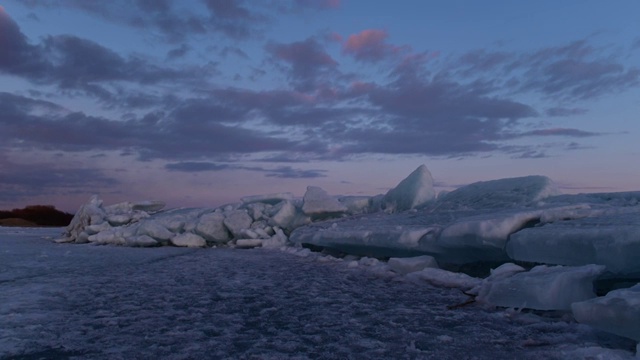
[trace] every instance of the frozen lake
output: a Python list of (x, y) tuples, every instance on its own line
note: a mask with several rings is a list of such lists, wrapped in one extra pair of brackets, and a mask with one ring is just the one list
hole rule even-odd
[(195, 249), (170, 247), (150, 248), (56, 244), (50, 241), (59, 235), (61, 229), (0, 228), (0, 359), (111, 359), (152, 358), (175, 359), (203, 358), (258, 359), (374, 359), (548, 359), (585, 358), (594, 353), (606, 354), (608, 358), (632, 358), (636, 342), (578, 325), (569, 316), (542, 317), (529, 313), (481, 308), (475, 305), (450, 310), (446, 307), (469, 299), (458, 290), (440, 288), (407, 280), (403, 277), (373, 272), (362, 266), (351, 269), (342, 261), (316, 256), (303, 257), (277, 250)]

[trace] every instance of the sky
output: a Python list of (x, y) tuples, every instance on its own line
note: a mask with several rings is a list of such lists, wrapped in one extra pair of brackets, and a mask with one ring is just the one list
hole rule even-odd
[(529, 175), (547, 175), (566, 193), (640, 190), (640, 32), (640, 1), (630, 0), (610, 2), (583, 0), (499, 1), (345, 0), (0, 0), (0, 210), (46, 203), (72, 212), (96, 193), (107, 203), (143, 200), (163, 200), (170, 207), (190, 206), (211, 207), (239, 201), (241, 196), (289, 191), (301, 197), (308, 185), (320, 186), (331, 194), (372, 195), (386, 192), (423, 163), (432, 172), (437, 190), (449, 190), (477, 181)]

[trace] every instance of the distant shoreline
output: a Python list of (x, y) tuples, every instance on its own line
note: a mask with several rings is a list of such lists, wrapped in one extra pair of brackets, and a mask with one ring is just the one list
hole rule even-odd
[(21, 209), (15, 209), (7, 211), (0, 210), (0, 226), (7, 227), (60, 227), (67, 226), (71, 221), (74, 215), (57, 210), (54, 206), (48, 205), (31, 205)]

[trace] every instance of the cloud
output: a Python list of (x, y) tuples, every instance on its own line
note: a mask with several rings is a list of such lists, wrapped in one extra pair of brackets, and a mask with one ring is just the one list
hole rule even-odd
[[(216, 114), (200, 114), (197, 110), (189, 109), (189, 104), (183, 106), (180, 111), (168, 114), (153, 112), (142, 118), (135, 117), (129, 120), (113, 120), (102, 117), (91, 116), (77, 112), (64, 111), (50, 103), (10, 94), (2, 93), (0, 97), (0, 109), (7, 110), (0, 119), (0, 141), (3, 145), (17, 148), (30, 149), (70, 151), (76, 152), (94, 150), (122, 150), (129, 149), (145, 160), (157, 158), (172, 159), (198, 158), (223, 154), (295, 150), (299, 144), (283, 137), (277, 137), (257, 130), (244, 128), (234, 125), (225, 125), (205, 117)], [(40, 114), (37, 109), (43, 106), (58, 110), (59, 114)], [(176, 118), (181, 114), (190, 114), (194, 114), (186, 118)], [(193, 101), (192, 106), (199, 107), (199, 102)]]
[(578, 40), (563, 46), (549, 47), (540, 50), (523, 56), (515, 64), (522, 67), (526, 72), (526, 78), (521, 78), (522, 90), (537, 91), (547, 96), (568, 101), (583, 100), (597, 98), (606, 94), (612, 94), (640, 85), (640, 69), (636, 67), (625, 67), (611, 50), (604, 47), (596, 47), (585, 40)]
[(458, 119), (517, 119), (537, 116), (537, 112), (531, 106), (505, 98), (490, 96), (488, 92), (455, 82), (441, 80), (435, 81), (423, 81), (411, 79), (401, 79), (395, 86), (379, 87), (369, 93), (369, 97), (372, 103), (380, 107), (387, 112), (412, 119), (412, 122), (431, 123), (435, 126), (449, 128)]
[(171, 171), (188, 172), (199, 172), (218, 171), (232, 169), (236, 167), (228, 164), (220, 164), (208, 162), (188, 162), (183, 162), (166, 164), (165, 167), (166, 169)]
[(220, 51), (220, 55), (224, 58), (228, 57), (229, 55), (233, 55), (239, 58), (245, 59), (249, 59), (248, 55), (241, 49), (237, 47), (231, 46), (226, 46)]
[[(120, 106), (146, 107), (159, 104), (168, 99), (166, 96), (145, 94), (131, 90), (131, 86), (150, 86), (164, 84), (195, 86), (203, 83), (202, 79), (217, 74), (217, 69), (210, 63), (203, 66), (185, 66), (179, 69), (158, 65), (139, 56), (124, 57), (111, 50), (92, 41), (69, 35), (48, 36), (43, 38), (40, 44), (34, 45), (30, 44), (17, 25), (4, 10), (0, 10), (0, 29), (3, 33), (0, 37), (0, 73), (18, 76), (38, 85), (55, 85), (68, 96), (89, 96), (97, 99), (106, 106), (114, 108)], [(189, 51), (184, 46), (177, 51)]]
[(564, 117), (587, 114), (588, 110), (587, 109), (579, 108), (570, 108), (558, 107), (554, 107), (552, 108), (548, 108), (545, 113), (549, 116), (558, 117)]
[(166, 56), (168, 60), (173, 60), (177, 59), (182, 58), (192, 49), (189, 45), (182, 43), (179, 47), (172, 49), (171, 50), (167, 52), (167, 56)]
[(447, 71), (457, 76), (463, 76), (473, 79), (482, 79), (493, 86), (495, 91), (506, 90), (519, 93), (537, 93), (556, 101), (573, 102), (599, 98), (600, 96), (615, 94), (640, 85), (640, 67), (624, 66), (614, 47), (608, 46), (596, 46), (586, 38), (563, 45), (546, 47), (533, 51), (520, 53), (503, 51), (499, 52), (483, 49), (479, 49), (468, 52), (446, 66)]
[[(0, 94), (0, 141), (4, 147), (53, 151), (115, 151), (136, 155), (139, 160), (161, 159), (176, 162), (166, 168), (175, 171), (210, 171), (228, 169), (221, 163), (208, 163), (204, 160), (244, 155), (270, 162), (305, 162), (321, 159), (338, 161), (363, 154), (411, 154), (453, 156), (509, 152), (504, 143), (517, 138), (539, 136), (585, 137), (601, 135), (578, 129), (559, 128), (532, 130), (523, 126), (525, 121), (536, 129), (544, 125), (535, 121), (542, 111), (548, 116), (582, 115), (587, 111), (575, 102), (634, 87), (634, 67), (623, 66), (610, 49), (596, 47), (586, 40), (524, 53), (475, 50), (459, 56), (440, 57), (437, 52), (416, 53), (408, 47), (391, 45), (386, 30), (370, 29), (352, 35), (342, 42), (342, 54), (356, 58), (362, 67), (377, 65), (385, 60), (389, 71), (374, 79), (355, 73), (342, 73), (340, 64), (327, 49), (330, 45), (318, 36), (285, 43), (266, 41), (266, 61), (287, 77), (288, 85), (270, 88), (261, 83), (261, 91), (215, 83), (216, 65), (172, 67), (170, 62), (158, 63), (142, 55), (126, 56), (92, 41), (69, 35), (45, 36), (32, 45), (11, 18), (2, 11), (0, 18), (1, 30), (0, 72), (25, 78), (37, 86), (47, 86), (46, 92), (32, 93), (32, 98), (14, 94)], [(202, 2), (202, 14), (194, 14), (192, 26), (204, 26), (201, 33), (234, 31), (241, 37), (242, 28), (232, 30), (233, 24), (249, 26), (247, 32), (270, 21), (264, 6), (241, 1), (210, 1)], [(138, 0), (123, 12), (120, 22), (145, 13), (137, 27), (154, 28), (153, 22), (167, 16), (167, 30), (191, 18), (179, 18), (173, 1)], [(28, 6), (68, 7), (108, 19), (125, 5), (119, 0), (108, 6), (103, 3), (73, 0), (27, 1)], [(103, 106), (101, 116), (73, 111), (44, 98), (74, 100), (89, 96)], [(166, 58), (190, 61), (191, 42), (171, 46)], [(221, 43), (212, 50), (221, 56), (249, 58), (236, 44)], [(284, 7), (330, 8), (338, 2), (290, 1)], [(559, 106), (536, 109), (531, 95), (553, 98)], [(271, 176), (315, 175), (284, 168), (279, 172), (272, 169)], [(228, 30), (206, 28), (203, 21), (209, 15), (216, 19), (215, 26), (230, 25)], [(258, 69), (263, 76), (275, 75), (267, 69)], [(181, 34), (200, 33), (195, 27)], [(521, 155), (532, 149), (518, 149)], [(240, 74), (244, 80), (252, 75)]]
[(400, 47), (388, 44), (384, 41), (388, 38), (388, 34), (385, 30), (369, 29), (356, 34), (349, 36), (343, 45), (343, 52), (354, 57), (357, 60), (363, 62), (378, 62), (397, 55), (409, 49), (406, 47)]
[(326, 170), (313, 169), (305, 170), (299, 169), (295, 169), (289, 166), (285, 166), (270, 170), (266, 170), (267, 172), (266, 177), (285, 178), (292, 178), (296, 179), (307, 178), (315, 178), (326, 177)]
[(518, 134), (519, 137), (528, 136), (553, 136), (576, 137), (590, 137), (603, 135), (601, 133), (597, 133), (585, 131), (577, 129), (565, 128), (551, 128), (547, 129), (534, 130), (525, 132)]
[(338, 9), (341, 5), (341, 0), (294, 0), (294, 6), (304, 8), (319, 9), (317, 10)]
[(19, 202), (28, 201), (36, 196), (49, 196), (82, 193), (80, 192), (92, 193), (97, 189), (114, 188), (121, 183), (117, 180), (106, 175), (99, 168), (83, 168), (66, 165), (58, 165), (47, 163), (41, 163), (23, 164), (10, 161), (4, 156), (0, 156), (0, 202)]
[(502, 52), (488, 51), (485, 49), (476, 49), (461, 55), (455, 66), (459, 66), (465, 69), (465, 74), (470, 75), (477, 72), (485, 72), (494, 71), (505, 65), (508, 61), (512, 60), (513, 54)]
[(296, 0), (280, 2), (250, 2), (239, 0), (197, 0), (198, 5), (203, 7), (202, 11), (197, 5), (186, 9), (180, 2), (165, 0), (112, 0), (103, 2), (99, 1), (73, 0), (23, 0), (22, 4), (32, 9), (39, 8), (64, 8), (81, 11), (106, 21), (129, 26), (138, 29), (150, 30), (160, 35), (163, 40), (172, 43), (178, 43), (190, 40), (194, 36), (220, 35), (225, 38), (236, 40), (242, 40), (261, 35), (266, 25), (272, 23), (279, 13), (293, 9), (302, 9), (321, 10), (337, 8), (340, 4), (340, 0)]
[(27, 74), (39, 73), (41, 75), (45, 74), (47, 64), (42, 61), (37, 48), (29, 44), (25, 35), (21, 32), (19, 27), (6, 12), (4, 8), (0, 7), (0, 72), (12, 74), (20, 76)]
[(531, 77), (525, 87), (532, 89), (537, 89), (550, 96), (560, 95), (566, 98), (572, 98), (582, 100), (597, 97), (603, 94), (610, 94), (628, 87), (635, 86), (640, 83), (640, 69), (624, 69), (623, 65), (603, 60), (565, 59), (559, 59), (547, 64), (539, 70), (540, 77)]
[(338, 63), (329, 55), (318, 41), (313, 38), (308, 38), (307, 40), (285, 44), (272, 42), (266, 45), (266, 50), (271, 56), (272, 62), (277, 65), (283, 65), (294, 88), (304, 91), (308, 91), (325, 83), (330, 81), (333, 75), (337, 75), (337, 69)]
[(548, 158), (547, 154), (543, 151), (533, 150), (528, 150), (523, 152), (518, 155), (513, 156), (510, 158), (517, 159), (533, 159)]
[(265, 177), (288, 178), (311, 178), (326, 177), (326, 170), (314, 169), (298, 169), (287, 166), (283, 166), (272, 169), (254, 166), (246, 166), (238, 164), (224, 164), (208, 162), (198, 162), (184, 161), (186, 162), (170, 163), (165, 165), (165, 168), (170, 171), (187, 172), (205, 172), (229, 170), (244, 170), (265, 173)]

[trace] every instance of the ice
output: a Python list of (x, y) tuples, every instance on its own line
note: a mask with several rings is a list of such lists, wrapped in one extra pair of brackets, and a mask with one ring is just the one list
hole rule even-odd
[(277, 193), (264, 195), (258, 195), (242, 197), (241, 200), (243, 204), (260, 203), (274, 205), (283, 201), (289, 201), (294, 199), (293, 193), (288, 192), (281, 193)]
[(214, 212), (200, 216), (197, 225), (195, 229), (195, 233), (201, 236), (209, 242), (218, 243), (225, 243), (231, 238), (229, 233), (224, 224), (225, 216), (219, 212)]
[(551, 196), (561, 194), (557, 188), (549, 178), (542, 176), (527, 176), (525, 177), (510, 178), (487, 181), (473, 183), (459, 188), (438, 197), (436, 206), (443, 210), (497, 209), (510, 208), (525, 205), (547, 198)]
[(155, 201), (145, 200), (147, 201), (142, 201), (134, 202), (132, 205), (132, 210), (137, 211), (143, 211), (147, 213), (154, 213), (159, 211), (163, 209), (166, 205), (167, 204), (161, 201)]
[(640, 342), (640, 283), (630, 288), (626, 289), (613, 290), (605, 296), (581, 302), (576, 302), (571, 306), (574, 316), (578, 322), (590, 325), (602, 330), (633, 339), (634, 340)]
[(242, 210), (236, 210), (226, 214), (223, 222), (226, 227), (231, 233), (234, 238), (238, 238), (242, 235), (242, 230), (250, 228), (251, 224), (253, 221), (246, 211)]
[(517, 272), (510, 276), (501, 276), (493, 280), (483, 282), (477, 297), (477, 301), (497, 306), (517, 308), (524, 308), (540, 310), (570, 310), (572, 303), (589, 299), (595, 298), (593, 282), (598, 276), (604, 272), (605, 267), (600, 265), (587, 265), (579, 267), (551, 266), (539, 265), (527, 272)]
[(119, 226), (124, 225), (130, 223), (132, 219), (130, 215), (128, 214), (120, 214), (118, 215), (111, 215), (106, 217), (107, 222), (112, 226)]
[(435, 235), (440, 229), (439, 227), (427, 226), (404, 226), (400, 225), (389, 226), (371, 221), (366, 221), (362, 224), (354, 225), (349, 223), (339, 222), (314, 224), (296, 229), (291, 234), (290, 239), (292, 243), (308, 244), (330, 248), (345, 252), (359, 255), (383, 257), (403, 257), (419, 255), (430, 253), (439, 253), (443, 251), (435, 242)]
[(195, 234), (191, 233), (180, 234), (175, 236), (171, 238), (171, 243), (176, 246), (181, 247), (205, 247), (206, 243), (205, 239)]
[(338, 201), (344, 205), (347, 209), (348, 213), (353, 215), (365, 213), (369, 212), (371, 209), (370, 204), (371, 206), (371, 197), (367, 196), (343, 196), (339, 198), (338, 197)]
[(326, 191), (319, 187), (313, 186), (308, 186), (303, 198), (302, 211), (306, 214), (311, 216), (320, 218), (347, 212), (347, 208), (337, 200), (326, 193)]
[[(363, 264), (349, 269), (347, 262), (323, 257), (306, 249), (288, 247), (280, 251), (259, 248), (249, 251), (228, 248), (204, 249), (165, 247), (142, 249), (80, 245), (57, 245), (42, 237), (54, 238), (62, 229), (0, 229), (0, 359), (51, 359), (218, 358), (222, 359), (357, 358), (465, 359), (471, 355), (476, 359), (586, 359), (609, 355), (606, 359), (624, 359), (624, 355), (632, 356), (636, 343), (631, 340), (597, 331), (586, 325), (524, 313), (497, 311), (471, 305), (448, 310), (453, 305), (462, 303), (469, 298), (456, 289), (429, 286), (424, 280), (379, 276), (374, 259), (361, 260)], [(188, 212), (173, 212), (174, 216)]]
[(494, 269), (490, 269), (490, 275), (488, 279), (491, 280), (508, 277), (513, 275), (517, 273), (527, 271), (523, 267), (513, 263), (506, 263), (501, 265)]
[(421, 209), (413, 213), (388, 214), (377, 213), (329, 222), (317, 223), (296, 229), (291, 234), (291, 242), (331, 248), (350, 253), (362, 255), (374, 254), (381, 257), (403, 257), (419, 255), (430, 255), (445, 262), (461, 264), (477, 261), (509, 261), (505, 247), (511, 236), (524, 228), (540, 224), (546, 213), (553, 213), (552, 218), (569, 218), (585, 215), (577, 213), (576, 209), (582, 209), (584, 205), (549, 205), (544, 208), (513, 209), (497, 211), (434, 211), (430, 209)]
[(425, 165), (421, 165), (395, 187), (387, 192), (382, 200), (385, 207), (385, 211), (390, 212), (402, 211), (411, 209), (425, 205), (435, 199), (435, 191), (433, 187), (433, 179), (431, 174)]
[(422, 270), (410, 273), (406, 276), (411, 279), (417, 279), (425, 281), (433, 285), (451, 288), (457, 288), (463, 290), (470, 290), (480, 285), (483, 280), (461, 273), (453, 272), (435, 268), (426, 268)]
[(561, 351), (562, 358), (567, 359), (601, 360), (636, 360), (640, 358), (640, 356), (635, 356), (628, 351), (592, 346), (584, 348), (576, 349), (568, 351)]
[(640, 275), (640, 210), (636, 212), (628, 212), (611, 215), (589, 217), (567, 221), (556, 222), (522, 230), (512, 235), (506, 247), (507, 254), (515, 260), (542, 263), (570, 265), (601, 264), (606, 266), (608, 271), (617, 275), (634, 276)]
[(284, 201), (275, 207), (277, 210), (270, 219), (270, 224), (278, 226), (282, 228), (288, 228), (292, 224), (293, 224), (298, 212), (296, 208), (291, 201)]
[(278, 248), (283, 246), (287, 244), (288, 240), (288, 238), (284, 232), (280, 229), (275, 229), (274, 231), (274, 235), (269, 238), (270, 239), (262, 240), (262, 246), (266, 248)]
[(237, 248), (253, 248), (262, 246), (263, 240), (257, 239), (238, 239), (235, 244)]
[(148, 220), (141, 222), (137, 228), (136, 235), (141, 236), (146, 235), (162, 243), (167, 243), (174, 235), (173, 233), (163, 226), (154, 220), (148, 219)]
[(105, 244), (120, 245), (125, 243), (125, 240), (117, 236), (116, 232), (113, 230), (105, 230), (93, 235), (88, 236), (88, 241), (97, 244), (101, 244), (101, 245)]
[(502, 257), (503, 249), (510, 235), (532, 223), (539, 222), (541, 211), (520, 211), (516, 212), (501, 212), (485, 214), (476, 216), (466, 217), (457, 221), (443, 229), (438, 239), (438, 244), (447, 248), (470, 248), (477, 249), (479, 257), (490, 259), (495, 256), (490, 253), (494, 252), (498, 258)]
[(147, 235), (141, 235), (143, 236), (129, 237), (125, 239), (125, 243), (127, 246), (138, 247), (153, 247), (161, 245), (159, 242)]
[(92, 196), (88, 203), (81, 206), (78, 210), (68, 226), (64, 235), (60, 242), (71, 242), (82, 243), (87, 242), (87, 234), (81, 235), (86, 227), (92, 225), (96, 225), (104, 222), (104, 218), (106, 213), (102, 207), (102, 201), (96, 196)]
[(438, 268), (437, 261), (433, 257), (426, 255), (421, 256), (405, 258), (390, 258), (388, 261), (388, 265), (390, 269), (400, 274), (406, 274), (422, 270), (426, 268)]

